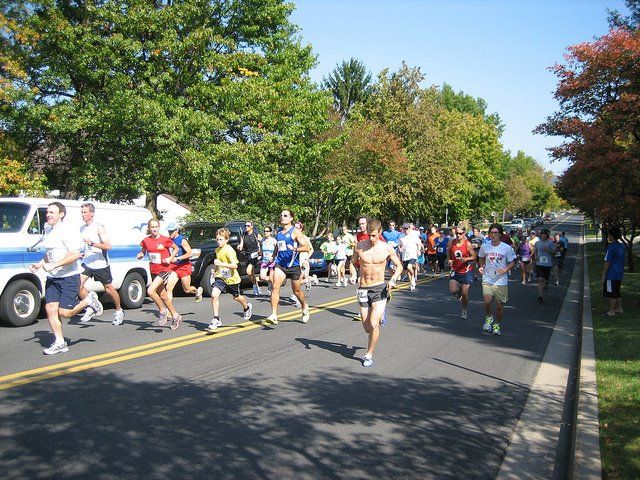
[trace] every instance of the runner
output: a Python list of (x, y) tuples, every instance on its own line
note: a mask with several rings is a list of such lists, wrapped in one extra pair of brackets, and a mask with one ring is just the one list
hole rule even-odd
[[(355, 239), (354, 246), (355, 248), (355, 244), (368, 238), (367, 228), (367, 224), (368, 220), (366, 216), (362, 216), (358, 218), (358, 228)], [(352, 259), (349, 263), (349, 271), (351, 275), (349, 280), (352, 285), (356, 285), (358, 276), (357, 271), (355, 264)], [(382, 232), (380, 232), (381, 236), (382, 238)]]
[[(515, 254), (512, 247), (500, 241), (503, 230), (501, 225), (495, 223), (490, 225), (489, 230), (492, 240), (482, 245), (478, 254), (480, 266), (479, 271), (482, 275), (483, 298), (485, 313), (485, 321), (482, 329), (483, 333), (492, 333), (496, 335), (501, 335), (501, 325), (504, 313), (504, 305), (508, 300), (508, 271), (515, 266)], [(495, 314), (493, 314), (492, 300), (495, 304)]]
[(521, 284), (526, 286), (527, 280), (527, 275), (530, 275), (531, 261), (532, 250), (529, 242), (527, 238), (524, 238), (520, 243), (517, 253), (520, 264), (522, 279)]
[(439, 234), (435, 226), (430, 226), (430, 233), (427, 239), (427, 259), (432, 270), (433, 278), (437, 275), (436, 267), (437, 263), (437, 254), (435, 244), (435, 239), (439, 238)]
[(252, 313), (252, 304), (247, 302), (245, 297), (240, 292), (240, 284), (241, 280), (238, 271), (238, 260), (236, 252), (228, 243), (230, 236), (230, 231), (226, 228), (219, 228), (216, 233), (216, 239), (218, 246), (215, 250), (216, 254), (216, 258), (213, 263), (216, 268), (211, 280), (212, 292), (211, 299), (213, 314), (213, 318), (206, 330), (212, 333), (224, 324), (220, 321), (219, 310), (219, 298), (222, 293), (228, 293), (232, 294), (234, 300), (241, 304), (243, 311), (243, 320), (250, 320)]
[[(309, 258), (313, 254), (314, 250), (311, 244), (309, 237), (304, 233), (305, 227), (302, 222), (299, 221), (295, 223), (295, 227), (302, 232), (306, 242), (309, 247), (309, 251), (299, 253), (300, 264), (301, 268), (301, 282), (304, 286), (306, 291), (310, 291), (311, 289), (310, 267)], [(296, 300), (294, 297), (292, 300)]]
[(549, 238), (550, 234), (549, 230), (542, 228), (540, 240), (537, 241), (533, 249), (532, 260), (535, 265), (537, 279), (538, 301), (540, 304), (544, 303), (544, 291), (546, 290), (550, 275), (553, 263), (553, 256), (555, 255), (556, 247), (553, 241)]
[(554, 285), (557, 286), (559, 285), (559, 277), (561, 269), (561, 262), (564, 257), (565, 253), (564, 243), (561, 240), (560, 234), (556, 233), (553, 238), (554, 243), (556, 248), (553, 258), (552, 275), (554, 279)]
[[(168, 225), (167, 229), (169, 236), (173, 241), (174, 245), (177, 250), (173, 260), (173, 269), (180, 281), (183, 292), (195, 295), (195, 302), (199, 303), (202, 299), (203, 295), (203, 287), (196, 287), (191, 285), (191, 274), (193, 270), (190, 258), (192, 254), (190, 245), (188, 241), (180, 232), (178, 225), (174, 221)], [(172, 293), (175, 285), (167, 285), (167, 294), (173, 299)]]
[[(85, 286), (87, 280), (91, 278), (103, 285), (106, 293), (111, 297), (115, 307), (113, 325), (122, 325), (124, 318), (124, 312), (121, 306), (120, 296), (112, 284), (112, 276), (107, 253), (111, 248), (111, 243), (104, 226), (94, 221), (95, 207), (92, 203), (86, 203), (81, 206), (81, 213), (84, 223), (79, 230), (84, 244), (84, 255), (81, 261), (82, 271), (80, 277), (80, 286), (79, 297), (83, 299), (90, 295)], [(79, 322), (86, 323), (98, 313), (89, 305)]]
[[(532, 254), (533, 254), (534, 248), (535, 248), (535, 244), (539, 241), (539, 238), (534, 230), (531, 230), (529, 235), (529, 239), (528, 240)], [(532, 282), (532, 276), (537, 274), (536, 273), (534, 268), (533, 267), (533, 263), (529, 268), (529, 275), (528, 282)]]
[(410, 284), (410, 290), (416, 290), (417, 268), (417, 261), (419, 254), (423, 249), (423, 246), (419, 234), (415, 229), (413, 224), (411, 223), (407, 225), (406, 235), (400, 239), (400, 249), (402, 253), (403, 269), (407, 271)]
[[(402, 265), (393, 248), (384, 242), (380, 241), (381, 225), (380, 221), (371, 218), (367, 225), (367, 231), (369, 238), (358, 243), (354, 255), (354, 262), (359, 265), (360, 275), (359, 287), (357, 291), (357, 296), (363, 327), (368, 336), (368, 344), (367, 351), (362, 360), (363, 366), (370, 367), (373, 363), (373, 353), (379, 338), (379, 329), (387, 301), (388, 291), (394, 287), (402, 272)], [(385, 281), (386, 263), (390, 258), (396, 268), (387, 285)]]
[[(341, 242), (346, 246), (346, 253), (345, 268), (348, 268), (351, 276), (351, 281), (354, 285), (357, 278), (357, 273), (352, 261), (353, 252), (356, 244), (356, 237), (351, 233), (346, 225), (343, 225), (342, 229)], [(345, 279), (346, 281), (346, 274)]]
[[(399, 240), (401, 237), (400, 231), (396, 230), (396, 222), (392, 220), (389, 223), (389, 229), (383, 232), (383, 237), (387, 243), (393, 247), (397, 255), (399, 254), (398, 249)], [(391, 269), (393, 265), (391, 261), (389, 261), (386, 268)]]
[(335, 259), (338, 245), (337, 244), (332, 233), (329, 232), (327, 235), (327, 240), (321, 244), (320, 248), (323, 254), (324, 259), (326, 264), (327, 271), (327, 275), (326, 282), (330, 283), (331, 279), (332, 271), (336, 269), (336, 264)]
[(171, 298), (167, 292), (167, 285), (174, 285), (177, 281), (177, 275), (172, 269), (171, 265), (176, 251), (173, 241), (168, 237), (159, 234), (160, 224), (159, 220), (151, 219), (148, 223), (147, 236), (141, 242), (141, 250), (135, 258), (142, 259), (147, 253), (150, 261), (150, 272), (153, 279), (147, 290), (147, 292), (158, 308), (158, 325), (163, 326), (167, 323), (169, 312), (172, 317), (171, 329), (175, 330), (179, 327), (182, 317), (174, 308)]
[(280, 296), (280, 290), (283, 283), (288, 277), (291, 281), (292, 290), (302, 307), (302, 322), (306, 324), (309, 320), (309, 307), (306, 302), (304, 293), (301, 289), (301, 274), (299, 252), (308, 252), (310, 247), (302, 233), (293, 226), (294, 215), (290, 209), (285, 209), (281, 212), (280, 219), (281, 226), (276, 235), (277, 245), (277, 252), (273, 286), (271, 297), (272, 314), (264, 320), (264, 323), (278, 324), (277, 312)]
[(254, 230), (253, 222), (247, 221), (245, 224), (246, 231), (242, 237), (237, 249), (244, 253), (246, 261), (246, 272), (249, 278), (253, 288), (253, 294), (257, 296), (262, 294), (255, 275), (256, 270), (259, 270), (259, 267), (261, 255), (260, 246), (261, 238)]
[(60, 317), (70, 318), (89, 306), (99, 315), (103, 312), (103, 308), (95, 292), (90, 292), (85, 299), (79, 301), (78, 296), (80, 285), (80, 275), (78, 264), (83, 248), (83, 244), (78, 232), (63, 223), (66, 212), (65, 206), (59, 202), (53, 202), (48, 205), (46, 213), (46, 222), (43, 243), (45, 250), (45, 255), (40, 262), (30, 265), (30, 271), (34, 273), (41, 268), (48, 274), (45, 285), (45, 309), (48, 321), (54, 336), (54, 342), (42, 351), (45, 355), (51, 355), (68, 352), (69, 348), (63, 335), (62, 323)]
[(449, 237), (445, 236), (445, 230), (441, 228), (439, 232), (439, 236), (435, 240), (434, 245), (436, 252), (436, 256), (438, 267), (440, 273), (441, 279), (444, 279), (444, 273), (445, 265), (447, 258), (447, 253), (449, 241)]
[[(474, 227), (470, 236), (470, 241), (477, 255), (481, 246), (485, 241), (485, 237), (481, 233), (480, 228)], [(478, 279), (474, 269), (474, 273), (473, 277), (474, 281)], [(476, 258), (475, 265), (476, 270), (479, 266), (478, 261)]]
[(560, 236), (560, 240), (563, 246), (562, 256), (560, 258), (558, 264), (559, 272), (562, 273), (563, 268), (566, 256), (569, 246), (569, 241), (567, 237), (566, 236), (566, 232), (562, 231)]
[(336, 287), (340, 287), (342, 285), (346, 287), (347, 286), (346, 271), (346, 263), (351, 260), (347, 255), (348, 244), (343, 241), (342, 237), (338, 237), (336, 249), (335, 261), (337, 262), (337, 280)]
[(448, 262), (453, 272), (449, 285), (450, 293), (458, 298), (461, 303), (461, 319), (468, 319), (468, 293), (470, 285), (473, 283), (473, 270), (477, 255), (471, 243), (466, 237), (464, 227), (459, 226), (454, 229), (457, 239), (449, 245), (447, 256)]
[(273, 273), (275, 266), (275, 260), (274, 255), (277, 245), (277, 241), (272, 236), (272, 231), (271, 227), (265, 227), (263, 231), (264, 236), (261, 245), (262, 257), (260, 267), (260, 279), (269, 283), (268, 292), (269, 296), (271, 294), (273, 279)]

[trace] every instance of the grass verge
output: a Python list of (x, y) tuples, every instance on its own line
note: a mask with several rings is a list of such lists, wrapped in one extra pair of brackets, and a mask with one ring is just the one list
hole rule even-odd
[[(602, 272), (604, 253), (601, 243), (589, 242), (586, 251), (588, 261), (595, 340), (596, 368), (599, 402), (600, 444), (601, 448), (603, 471), (603, 479), (640, 479), (640, 473), (640, 273), (630, 273), (625, 269), (622, 291), (624, 313), (613, 317), (604, 317), (600, 315), (608, 309), (608, 300), (602, 297)], [(640, 265), (640, 257), (636, 256), (636, 270)]]

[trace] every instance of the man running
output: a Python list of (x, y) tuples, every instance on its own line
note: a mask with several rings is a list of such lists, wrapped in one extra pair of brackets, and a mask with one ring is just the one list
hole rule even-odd
[(244, 253), (246, 260), (246, 272), (253, 287), (253, 294), (257, 296), (262, 294), (261, 290), (258, 284), (255, 272), (259, 272), (260, 266), (261, 250), (260, 244), (261, 238), (254, 230), (253, 222), (247, 221), (245, 225), (246, 230), (237, 248), (240, 251)]
[[(485, 313), (485, 322), (482, 328), (483, 333), (492, 333), (496, 335), (501, 335), (501, 323), (503, 319), (504, 311), (503, 305), (508, 301), (508, 272), (515, 266), (515, 254), (512, 247), (500, 241), (503, 231), (503, 227), (495, 223), (490, 225), (489, 230), (491, 241), (483, 244), (479, 252), (479, 271), (482, 275), (483, 298)], [(492, 312), (492, 304), (495, 300), (495, 316)]]
[[(87, 280), (91, 278), (103, 285), (106, 293), (111, 297), (115, 307), (113, 325), (122, 325), (124, 318), (124, 313), (118, 293), (112, 285), (112, 276), (107, 253), (112, 247), (104, 225), (94, 222), (95, 206), (91, 203), (86, 203), (81, 206), (81, 215), (84, 222), (80, 229), (81, 237), (84, 243), (84, 255), (81, 262), (82, 271), (80, 277), (80, 286), (79, 297), (84, 300), (89, 294), (85, 286)], [(80, 320), (83, 323), (87, 322), (98, 313), (89, 305)]]
[[(370, 367), (373, 363), (373, 353), (379, 338), (380, 322), (383, 316), (387, 301), (389, 289), (395, 287), (396, 283), (402, 272), (402, 265), (393, 248), (388, 244), (380, 240), (381, 224), (379, 220), (372, 219), (367, 222), (367, 231), (369, 238), (358, 243), (354, 253), (354, 262), (359, 266), (360, 278), (357, 296), (363, 327), (368, 336), (368, 347), (362, 361), (363, 366)], [(394, 273), (387, 284), (385, 280), (386, 263), (390, 259), (396, 268)]]
[[(357, 277), (357, 273), (352, 261), (353, 252), (356, 242), (356, 238), (349, 230), (348, 226), (343, 225), (342, 230), (341, 241), (345, 246), (346, 261), (345, 262), (345, 268), (349, 269), (352, 281), (355, 285), (355, 280)], [(345, 276), (345, 282), (346, 280), (346, 274)]]
[(435, 243), (436, 239), (440, 237), (436, 227), (432, 225), (430, 228), (430, 233), (427, 238), (427, 259), (432, 270), (433, 276), (434, 278), (437, 274), (436, 272), (437, 258), (437, 253)]
[(302, 322), (306, 324), (309, 320), (309, 307), (306, 302), (304, 293), (301, 288), (301, 273), (299, 253), (309, 251), (310, 247), (301, 231), (293, 227), (294, 216), (292, 210), (284, 209), (280, 215), (281, 226), (276, 235), (277, 245), (277, 250), (273, 280), (273, 287), (271, 297), (272, 314), (263, 322), (278, 325), (277, 311), (280, 297), (280, 290), (287, 277), (291, 280), (292, 291), (302, 306)]
[(99, 315), (104, 311), (95, 292), (90, 292), (84, 300), (78, 302), (78, 296), (80, 285), (80, 274), (78, 266), (78, 260), (82, 256), (83, 245), (79, 233), (62, 223), (67, 211), (65, 207), (61, 202), (53, 202), (48, 205), (46, 216), (46, 221), (43, 244), (45, 249), (44, 258), (39, 262), (30, 266), (30, 271), (34, 273), (41, 268), (47, 273), (45, 288), (45, 310), (55, 341), (47, 348), (43, 350), (43, 354), (50, 355), (68, 352), (69, 348), (64, 338), (60, 317), (70, 318), (89, 306)]
[(537, 277), (538, 303), (544, 303), (544, 291), (546, 290), (553, 264), (553, 257), (556, 251), (556, 246), (550, 238), (550, 233), (548, 229), (541, 230), (540, 239), (535, 244), (532, 256), (532, 260), (535, 265), (536, 277)]
[(402, 253), (403, 268), (407, 271), (410, 284), (410, 290), (416, 290), (417, 268), (417, 261), (419, 254), (423, 248), (418, 232), (415, 229), (413, 224), (408, 224), (406, 231), (406, 235), (400, 239), (400, 249)]
[(330, 231), (327, 235), (327, 240), (321, 244), (320, 248), (323, 254), (327, 269), (327, 275), (326, 282), (330, 283), (331, 279), (332, 271), (336, 269), (335, 259), (338, 245), (337, 244), (332, 233)]
[[(392, 247), (398, 255), (398, 247), (401, 236), (400, 232), (396, 228), (396, 222), (392, 220), (389, 223), (389, 229), (383, 232), (383, 237), (388, 244)], [(387, 268), (388, 269), (392, 268), (392, 263), (388, 261)]]
[(468, 304), (468, 293), (470, 285), (473, 283), (473, 270), (477, 255), (471, 243), (466, 236), (464, 227), (459, 226), (454, 229), (456, 236), (456, 240), (449, 245), (447, 256), (448, 262), (451, 268), (454, 273), (450, 280), (449, 286), (451, 294), (456, 296), (461, 301), (461, 319), (468, 319), (468, 314), (467, 310)]

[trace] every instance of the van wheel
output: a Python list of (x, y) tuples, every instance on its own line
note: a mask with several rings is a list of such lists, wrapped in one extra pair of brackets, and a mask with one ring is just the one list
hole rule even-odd
[(135, 309), (141, 307), (144, 301), (146, 294), (146, 285), (144, 279), (140, 273), (132, 272), (127, 274), (119, 291), (122, 307), (129, 309)]
[(210, 264), (206, 268), (199, 285), (203, 288), (203, 296), (211, 297), (212, 292), (212, 288), (210, 282), (210, 278), (212, 273), (214, 269), (214, 265)]
[(11, 283), (6, 287), (4, 292), (0, 301), (0, 318), (9, 325), (17, 327), (24, 326), (34, 323), (40, 310), (41, 302), (41, 297), (39, 289), (31, 282), (27, 280), (22, 279)]

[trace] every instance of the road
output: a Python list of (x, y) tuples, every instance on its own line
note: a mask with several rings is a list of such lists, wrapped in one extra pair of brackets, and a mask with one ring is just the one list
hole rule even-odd
[(212, 335), (203, 331), (212, 316), (209, 300), (196, 304), (191, 297), (177, 298), (176, 305), (186, 320), (178, 332), (157, 326), (152, 303), (127, 313), (124, 326), (111, 326), (111, 310), (85, 326), (74, 321), (64, 327), (71, 351), (49, 358), (40, 350), (52, 341), (46, 319), (26, 328), (0, 328), (0, 476), (4, 478), (108, 479), (273, 478), (494, 478), (552, 333), (575, 261), (579, 216), (564, 216), (546, 226), (567, 231), (571, 244), (560, 287), (550, 286), (545, 304), (538, 305), (535, 285), (522, 286), (518, 275), (512, 275), (502, 337), (481, 335), (483, 316), (480, 283), (472, 285), (468, 320), (460, 320), (458, 302), (448, 294), (447, 281), (423, 277), (415, 291), (399, 290), (388, 307), (389, 324), (383, 328), (372, 368), (362, 368), (360, 359), (366, 350), (366, 334), (352, 316), (356, 309), (353, 287), (339, 288), (322, 283), (310, 293), (310, 304), (315, 307), (309, 324), (299, 322), (299, 312), (291, 306), (281, 306), (282, 323), (267, 328), (257, 322), (269, 313), (267, 298), (252, 299), (256, 323), (242, 321), (237, 303), (225, 296), (221, 313), (227, 327)]

